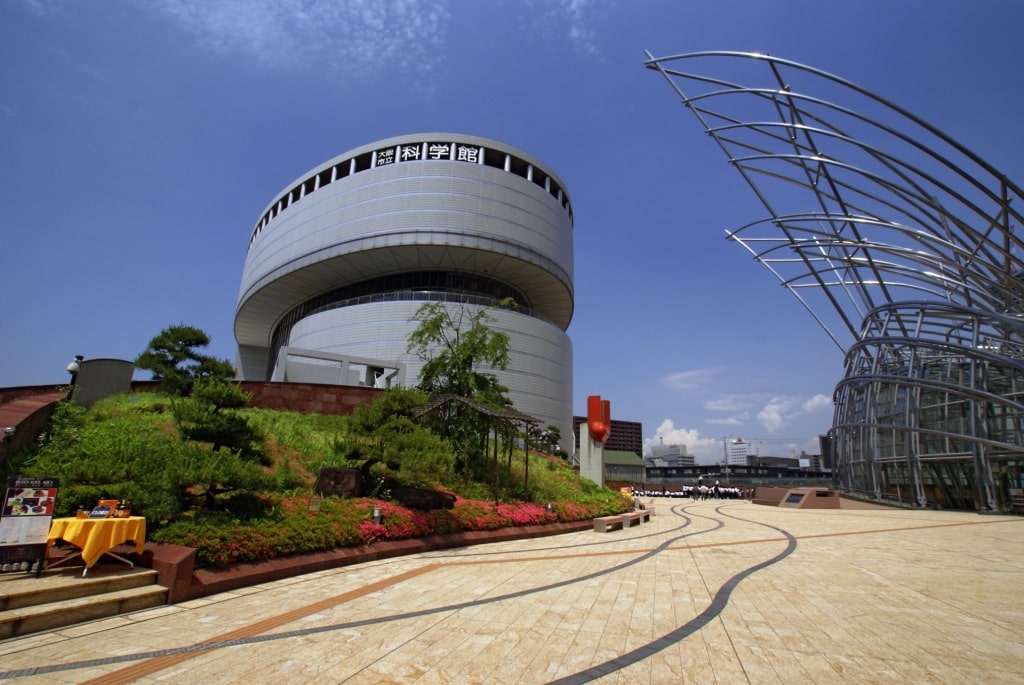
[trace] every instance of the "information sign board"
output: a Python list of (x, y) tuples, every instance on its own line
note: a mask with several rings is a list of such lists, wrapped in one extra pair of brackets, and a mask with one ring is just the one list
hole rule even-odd
[(27, 570), (31, 562), (45, 559), (48, 535), (53, 515), (58, 488), (58, 480), (54, 478), (33, 478), (11, 477), (7, 482), (0, 507), (0, 571)]

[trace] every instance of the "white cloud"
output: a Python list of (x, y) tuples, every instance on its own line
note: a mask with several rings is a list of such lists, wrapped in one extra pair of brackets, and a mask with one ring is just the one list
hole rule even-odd
[(661, 383), (672, 390), (677, 390), (692, 391), (707, 386), (714, 378), (717, 373), (716, 369), (707, 368), (709, 369), (698, 369), (674, 373), (667, 376), (662, 377)]
[[(832, 399), (827, 395), (820, 393), (810, 397), (800, 396), (733, 393), (703, 400), (702, 404), (707, 414), (690, 418), (706, 425), (731, 427), (745, 435), (754, 435), (763, 431), (762, 437), (777, 436), (785, 429), (801, 429), (801, 418), (814, 422), (827, 423), (826, 412), (832, 408)], [(718, 374), (718, 369), (698, 369), (672, 374), (661, 379), (665, 386), (693, 394), (714, 383)], [(696, 433), (695, 429), (690, 433), (680, 428), (680, 434), (693, 440)], [(797, 440), (786, 449), (795, 449)], [(717, 442), (718, 438), (708, 438), (712, 442)], [(665, 441), (669, 440), (666, 432)]]
[(749, 418), (748, 412), (740, 415), (725, 418), (715, 419), (706, 419), (704, 423), (719, 425), (743, 425)]
[(439, 63), (449, 21), (447, 2), (435, 0), (403, 0), (391, 2), (372, 0), (350, 0), (346, 2), (318, 2), (314, 0), (163, 0), (156, 6), (187, 32), (198, 45), (215, 54), (241, 57), (269, 67), (282, 68), (315, 65), (328, 72), (365, 76), (384, 70), (404, 70), (419, 76), (429, 72)]
[(588, 56), (599, 57), (600, 53), (597, 43), (596, 34), (590, 27), (592, 14), (607, 11), (607, 2), (596, 3), (591, 0), (562, 0), (555, 2), (548, 0), (533, 0), (527, 4), (528, 11), (534, 16), (534, 27), (540, 33), (549, 35), (553, 31), (566, 38), (575, 50)]
[[(449, 0), (165, 0), (139, 6), (151, 9), (178, 26), (194, 44), (209, 52), (227, 58), (236, 58), (270, 69), (316, 68), (326, 77), (356, 79), (372, 78), (381, 74), (403, 74), (420, 89), (431, 89), (429, 76), (444, 62), (452, 15)], [(535, 0), (523, 6), (536, 34), (562, 37), (577, 51), (589, 56), (599, 56), (595, 32), (591, 29), (593, 15), (607, 13), (607, 5), (589, 0)], [(32, 12), (43, 17), (61, 12), (63, 3), (40, 0), (21, 0)]]
[(785, 416), (793, 405), (793, 399), (782, 397), (772, 397), (757, 414), (757, 419), (768, 432), (774, 432), (779, 430), (787, 424), (787, 420)]
[(22, 4), (35, 14), (38, 16), (44, 16), (52, 14), (56, 12), (58, 8), (53, 2), (47, 2), (44, 0), (22, 0)]
[(734, 395), (725, 395), (714, 399), (706, 400), (704, 403), (704, 408), (712, 411), (740, 411), (751, 407), (762, 401), (763, 397), (754, 395)]
[(722, 451), (720, 438), (712, 438), (702, 437), (697, 429), (676, 428), (671, 419), (665, 419), (655, 431), (654, 437), (645, 439), (643, 449), (645, 453), (650, 453), (650, 447), (657, 444), (674, 445), (685, 445), (688, 454), (695, 455), (698, 463), (713, 463), (720, 460)]
[(573, 45), (584, 54), (597, 55), (598, 51), (594, 37), (594, 32), (588, 29), (585, 22), (585, 12), (590, 6), (589, 0), (562, 0), (562, 6), (569, 20), (568, 36)]
[(730, 416), (709, 418), (705, 419), (705, 424), (737, 426), (744, 425), (750, 420), (751, 414), (749, 409), (755, 406), (763, 400), (763, 396), (753, 395), (731, 394), (704, 401), (704, 408), (709, 411), (718, 412), (730, 412)]
[(827, 409), (831, 410), (833, 406), (833, 402), (831, 397), (820, 393), (807, 400), (802, 404), (801, 408), (804, 413), (810, 413), (827, 408)]
[(757, 419), (768, 432), (776, 432), (791, 424), (794, 419), (805, 415), (819, 412), (832, 407), (832, 401), (830, 397), (819, 393), (808, 399), (792, 396), (772, 396), (757, 414)]

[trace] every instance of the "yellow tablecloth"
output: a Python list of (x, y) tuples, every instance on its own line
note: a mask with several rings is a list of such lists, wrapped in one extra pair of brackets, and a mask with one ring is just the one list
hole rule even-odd
[(48, 538), (48, 546), (59, 539), (69, 542), (80, 548), (82, 558), (87, 568), (91, 568), (103, 555), (119, 545), (128, 541), (134, 541), (136, 552), (140, 553), (144, 550), (146, 526), (145, 517), (133, 516), (128, 518), (84, 519), (72, 518), (56, 518), (52, 520)]

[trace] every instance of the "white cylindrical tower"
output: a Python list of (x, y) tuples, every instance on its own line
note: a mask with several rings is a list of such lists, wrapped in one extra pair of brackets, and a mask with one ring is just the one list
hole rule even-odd
[(572, 348), (566, 332), (573, 314), (573, 209), (562, 181), (529, 154), (496, 141), (462, 134), (424, 133), (397, 137), (366, 145), (334, 158), (289, 184), (263, 211), (250, 236), (235, 320), (239, 378), (270, 381), (283, 347), (405, 365), (407, 385), (416, 383), (421, 363), (406, 353), (407, 338), (417, 325), (410, 318), (425, 301), (435, 300), (466, 307), (489, 306), (509, 296), (518, 306), (513, 310), (493, 310), (492, 329), (510, 335), (510, 366), (497, 374), (518, 410), (560, 428), (563, 436), (572, 436)]

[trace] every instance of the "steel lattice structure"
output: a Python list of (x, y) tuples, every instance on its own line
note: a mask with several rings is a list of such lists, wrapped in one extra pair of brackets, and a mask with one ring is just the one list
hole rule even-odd
[(845, 354), (845, 374), (834, 390), (835, 414), (829, 437), (835, 483), (842, 489), (880, 498), (979, 510), (1010, 509), (1012, 490), (1021, 489), (1024, 449), (1024, 245), (1013, 229), (1021, 224), (1021, 189), (981, 158), (918, 117), (860, 86), (815, 68), (766, 55), (735, 52), (699, 52), (655, 59), (649, 52), (645, 66), (660, 73), (751, 188), (768, 216), (726, 233), (728, 238), (743, 246), (795, 296)]

